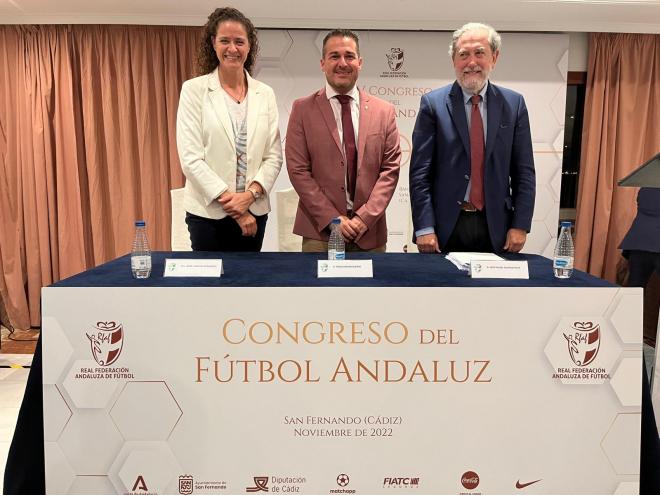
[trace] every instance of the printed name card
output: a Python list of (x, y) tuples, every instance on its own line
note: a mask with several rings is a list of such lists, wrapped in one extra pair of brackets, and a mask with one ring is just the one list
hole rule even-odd
[(174, 259), (166, 258), (165, 262), (164, 277), (215, 277), (219, 278), (224, 273), (222, 259)]
[(372, 260), (318, 260), (318, 278), (373, 278), (373, 273)]
[(529, 279), (528, 265), (527, 261), (490, 260), (472, 260), (470, 266), (470, 274), (472, 278), (489, 278), (512, 279)]

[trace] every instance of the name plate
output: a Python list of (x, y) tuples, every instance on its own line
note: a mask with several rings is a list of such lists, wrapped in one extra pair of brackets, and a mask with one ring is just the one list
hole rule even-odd
[(470, 274), (472, 278), (489, 278), (512, 279), (529, 279), (528, 265), (527, 261), (490, 260), (472, 260), (470, 267)]
[(318, 270), (318, 278), (373, 278), (373, 273), (372, 260), (319, 260), (317, 268)]
[(214, 277), (219, 278), (224, 273), (222, 259), (174, 259), (166, 258), (165, 262), (164, 277)]

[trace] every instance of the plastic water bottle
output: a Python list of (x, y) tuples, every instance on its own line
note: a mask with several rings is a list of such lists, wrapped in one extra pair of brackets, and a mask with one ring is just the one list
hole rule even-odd
[(340, 226), (341, 222), (339, 218), (334, 218), (331, 223), (331, 232), (328, 244), (328, 260), (345, 260), (345, 243), (340, 230)]
[(141, 279), (148, 278), (150, 275), (152, 267), (152, 261), (151, 254), (146, 233), (145, 221), (135, 221), (135, 235), (132, 246), (131, 259), (131, 264), (132, 274), (134, 278)]
[(565, 221), (561, 222), (561, 229), (554, 252), (553, 270), (556, 278), (565, 279), (570, 278), (573, 272), (574, 258), (574, 246), (571, 234), (571, 222)]

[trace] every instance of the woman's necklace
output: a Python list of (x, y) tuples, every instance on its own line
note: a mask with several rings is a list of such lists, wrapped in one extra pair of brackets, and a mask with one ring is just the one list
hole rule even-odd
[(231, 88), (227, 86), (221, 82), (221, 85), (224, 90), (236, 103), (240, 104), (244, 100), (246, 93), (246, 85), (241, 85), (237, 88)]

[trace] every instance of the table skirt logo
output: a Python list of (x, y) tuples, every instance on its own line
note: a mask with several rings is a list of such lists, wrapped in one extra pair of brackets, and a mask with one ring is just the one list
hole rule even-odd
[(385, 477), (383, 480), (383, 488), (399, 488), (403, 487), (408, 488), (419, 488), (420, 481), (420, 477), (404, 477), (396, 476), (394, 477)]
[(193, 492), (193, 476), (189, 475), (179, 475), (179, 495), (191, 495)]
[(116, 362), (120, 355), (123, 347), (123, 326), (113, 321), (107, 321), (103, 322), (97, 322), (91, 334), (87, 333), (86, 335), (90, 342), (92, 354), (95, 360), (99, 365), (104, 367), (109, 366)]
[(262, 492), (269, 492), (268, 484), (269, 478), (268, 476), (253, 476), (254, 486), (246, 487), (245, 491), (249, 493)]
[(593, 362), (598, 353), (600, 345), (600, 325), (590, 321), (578, 322), (573, 323), (569, 332), (563, 334), (567, 342), (569, 354), (572, 360), (577, 366), (582, 367), (586, 366)]
[(473, 490), (477, 488), (480, 482), (479, 476), (476, 472), (472, 471), (466, 471), (461, 477), (461, 483), (464, 488), (468, 490)]
[(553, 371), (552, 378), (560, 380), (564, 384), (600, 384), (610, 380), (611, 371), (622, 350), (616, 339), (611, 338), (613, 330), (610, 322), (604, 318), (592, 315), (574, 315), (566, 317), (562, 317), (556, 325), (544, 350), (547, 357), (552, 364)]

